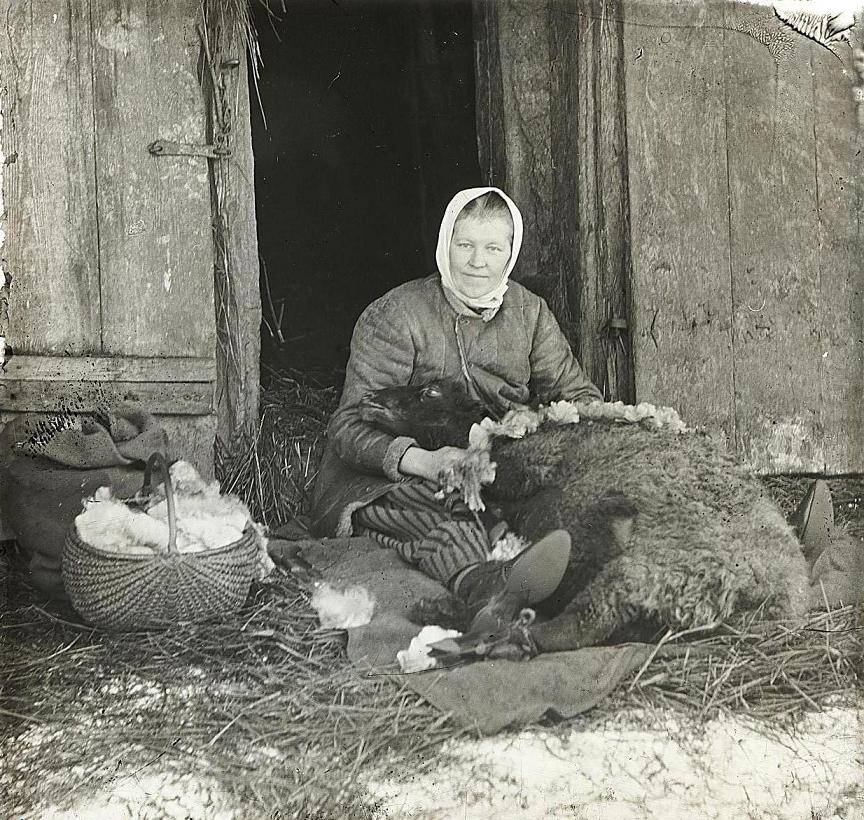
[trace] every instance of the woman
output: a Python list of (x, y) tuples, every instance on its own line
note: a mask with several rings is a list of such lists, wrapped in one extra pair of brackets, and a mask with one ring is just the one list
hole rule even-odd
[[(510, 562), (489, 561), (490, 535), (460, 501), (435, 499), (436, 477), (463, 454), (455, 446), (427, 452), (409, 438), (391, 436), (364, 423), (354, 405), (367, 393), (387, 387), (420, 384), (434, 379), (460, 381), (468, 394), (499, 414), (534, 397), (543, 401), (603, 399), (596, 387), (586, 378), (546, 303), (521, 285), (507, 281), (518, 257), (523, 229), (521, 214), (510, 198), (497, 188), (474, 188), (459, 192), (447, 207), (440, 228), (436, 256), (438, 274), (401, 284), (369, 305), (355, 326), (342, 398), (328, 428), (328, 444), (316, 484), (313, 506), (314, 531), (325, 536), (369, 535), (396, 550), (402, 558), (444, 584), (476, 610), (497, 595), (500, 604), (494, 619), (508, 620), (519, 606), (546, 598), (560, 582), (569, 554), (569, 535), (555, 531)], [(501, 592), (509, 603), (500, 611)]]

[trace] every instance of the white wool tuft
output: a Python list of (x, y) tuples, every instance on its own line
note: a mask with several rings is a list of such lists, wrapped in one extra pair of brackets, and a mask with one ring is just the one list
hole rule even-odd
[(447, 638), (458, 638), (462, 633), (452, 629), (445, 629), (436, 625), (430, 625), (422, 628), (418, 634), (411, 641), (407, 650), (401, 650), (397, 652), (397, 660), (403, 673), (412, 673), (436, 667), (438, 663), (436, 659), (429, 656), (429, 649), (430, 645)]
[[(183, 460), (171, 465), (170, 472), (174, 491), (177, 531), (176, 545), (179, 552), (202, 552), (220, 548), (239, 540), (250, 523), (255, 527), (260, 547), (258, 565), (258, 579), (266, 577), (275, 568), (266, 550), (267, 540), (264, 527), (252, 521), (248, 508), (236, 495), (219, 495), (218, 481), (205, 482), (192, 465)], [(94, 547), (108, 551), (132, 554), (149, 554), (167, 550), (169, 534), (164, 486), (160, 485), (153, 490), (155, 499), (146, 510), (135, 509), (114, 498), (109, 487), (99, 487), (92, 498), (85, 500), (85, 510), (75, 520), (79, 537)]]
[(497, 560), (506, 561), (517, 556), (529, 546), (529, 542), (511, 531), (508, 531), (496, 541), (490, 554), (490, 560)]
[(311, 604), (317, 613), (322, 627), (343, 629), (359, 627), (368, 624), (372, 617), (375, 605), (375, 599), (365, 588), (357, 585), (351, 586), (339, 591), (328, 583), (318, 585), (312, 597)]
[(218, 481), (205, 482), (198, 473), (194, 466), (184, 460), (177, 460), (169, 469), (172, 486), (177, 495), (205, 495), (213, 497), (218, 497), (220, 493), (220, 486)]
[(169, 533), (167, 524), (152, 518), (144, 513), (132, 510), (124, 503), (100, 493), (101, 499), (86, 502), (85, 510), (75, 518), (77, 534), (85, 542), (98, 549), (120, 553), (146, 555), (163, 550), (167, 547)]
[[(181, 533), (192, 543), (199, 545), (199, 549), (189, 549), (193, 551), (222, 547), (240, 539), (250, 516), (240, 500), (225, 496), (193, 495), (191, 496), (175, 496), (175, 505), (178, 533), (178, 546)], [(147, 509), (147, 515), (167, 523), (167, 501), (163, 500)]]

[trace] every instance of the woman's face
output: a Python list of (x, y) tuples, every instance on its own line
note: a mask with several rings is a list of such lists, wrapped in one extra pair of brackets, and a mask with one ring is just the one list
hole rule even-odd
[(479, 298), (493, 290), (500, 282), (511, 255), (512, 223), (509, 217), (477, 218), (469, 216), (456, 220), (449, 250), (449, 265), (453, 280), (460, 292), (471, 298)]

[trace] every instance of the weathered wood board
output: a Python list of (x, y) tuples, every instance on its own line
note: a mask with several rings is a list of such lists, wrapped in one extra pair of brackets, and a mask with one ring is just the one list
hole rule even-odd
[(751, 462), (794, 473), (825, 462), (820, 426), (821, 386), (820, 336), (822, 323), (818, 262), (813, 88), (810, 70), (811, 43), (802, 39), (774, 73), (775, 62), (768, 50), (745, 33), (725, 32), (727, 63), (726, 79), (731, 243), (733, 284), (736, 437), (739, 452)]
[(0, 77), (4, 122), (0, 135), (6, 162), (3, 175), (6, 233), (5, 268), (12, 281), (9, 320), (5, 335), (18, 353), (78, 354), (99, 351), (101, 342), (93, 121), (92, 63), (88, 0), (31, 0), (4, 4), (2, 17), (4, 37), (0, 51)]
[(0, 95), (3, 117), (5, 231), (4, 268), (11, 277), (6, 340), (14, 352), (0, 375), (0, 410), (4, 421), (19, 412), (89, 411), (120, 400), (138, 403), (165, 423), (178, 453), (212, 475), (215, 430), (214, 393), (217, 380), (209, 160), (202, 156), (151, 156), (147, 145), (158, 138), (196, 145), (206, 145), (206, 106), (197, 75), (199, 3), (195, 0), (143, 4), (94, 0), (7, 3), (0, 43)]
[(7, 379), (0, 383), (3, 409), (18, 412), (49, 412), (56, 409), (65, 412), (92, 412), (124, 404), (132, 404), (145, 408), (151, 413), (186, 415), (200, 415), (210, 413), (214, 408), (213, 382), (187, 383), (168, 382), (164, 383), (111, 381), (99, 383), (75, 381), (19, 381)]
[(732, 276), (729, 244), (729, 216), (722, 10), (710, 1), (626, 7), (624, 34), (632, 264), (632, 340), (637, 400), (675, 406), (684, 418), (722, 431), (732, 441), (735, 429), (733, 340), (731, 324)]
[(75, 381), (184, 382), (206, 382), (215, 380), (216, 363), (214, 358), (180, 357), (155, 357), (143, 358), (121, 357), (78, 357), (24, 356), (16, 355), (6, 360), (4, 378), (12, 380), (55, 381)]
[[(856, 106), (849, 88), (849, 54), (842, 63), (826, 51), (817, 49), (812, 54), (815, 141), (818, 148), (816, 156), (818, 230), (817, 259), (820, 288), (822, 397), (821, 406), (821, 425), (825, 463), (836, 473), (864, 471), (864, 232), (864, 133), (858, 130)], [(862, 6), (853, 40), (855, 47), (864, 48), (864, 10)]]
[(146, 4), (116, 0), (91, 0), (94, 48), (93, 78), (96, 131), (96, 161), (98, 192), (103, 352), (110, 355), (171, 356), (182, 355), (209, 356), (216, 347), (213, 293), (213, 251), (208, 160), (200, 156), (152, 156), (147, 146), (158, 138), (196, 145), (206, 145), (206, 108), (197, 73), (200, 43), (196, 27), (199, 17), (199, 0), (163, 0)]
[(255, 181), (251, 129), (248, 71), (241, 44), (235, 40), (223, 44), (226, 59), (238, 59), (239, 67), (224, 72), (227, 99), (234, 112), (234, 126), (229, 137), (230, 157), (215, 165), (214, 174), (221, 175), (225, 187), (224, 206), (227, 223), (227, 250), (230, 262), (230, 274), (222, 279), (222, 288), (216, 288), (218, 331), (221, 337), (217, 350), (219, 372), (217, 400), (220, 438), (225, 441), (257, 424), (259, 408), (261, 299), (254, 188)]
[[(697, 6), (650, 3), (628, 4), (627, 43), (632, 57), (627, 64), (628, 141), (633, 247), (634, 352), (638, 399), (676, 405), (686, 418), (713, 429), (718, 423), (732, 439), (739, 456), (761, 471), (842, 473), (864, 469), (862, 350), (851, 340), (862, 336), (859, 191), (850, 74), (830, 51), (783, 27), (770, 8), (705, 2)], [(672, 250), (683, 262), (658, 271), (656, 259)], [(668, 58), (680, 36), (689, 40), (686, 56)], [(681, 94), (672, 108), (657, 108), (656, 100), (673, 98)]]
[[(524, 206), (529, 241), (525, 261), (530, 284), (547, 296), (591, 377), (625, 399), (673, 405), (692, 423), (717, 433), (758, 470), (839, 473), (864, 470), (864, 254), (861, 231), (863, 118), (854, 103), (852, 49), (840, 43), (836, 55), (785, 25), (768, 4), (706, 0), (474, 0), (478, 54), (478, 121), (481, 167)], [(619, 349), (612, 357), (605, 323), (611, 318), (626, 319), (630, 351)], [(864, 41), (864, 11), (851, 35), (858, 49)]]

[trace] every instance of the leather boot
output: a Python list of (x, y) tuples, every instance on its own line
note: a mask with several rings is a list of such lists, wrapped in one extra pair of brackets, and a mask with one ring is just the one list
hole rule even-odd
[(493, 633), (510, 623), (522, 607), (542, 601), (554, 592), (560, 583), (569, 562), (571, 542), (569, 532), (555, 529), (514, 558), (504, 562), (492, 561), (470, 567), (454, 582), (453, 593), (466, 602), (474, 617), (468, 633), (472, 634), (479, 631)]

